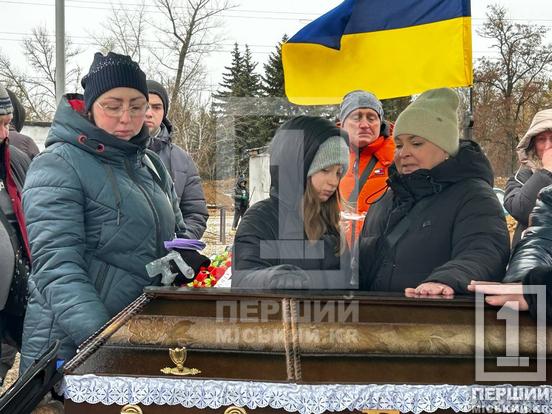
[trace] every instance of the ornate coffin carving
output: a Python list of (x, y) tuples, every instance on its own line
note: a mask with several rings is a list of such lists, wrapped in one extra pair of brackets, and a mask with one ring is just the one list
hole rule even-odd
[[(187, 412), (235, 406), (250, 409), (301, 411), (295, 404), (298, 400), (308, 405), (317, 401), (307, 399), (331, 395), (335, 401), (327, 401), (319, 407), (340, 407), (361, 409), (386, 408), (375, 400), (357, 400), (393, 387), (406, 393), (417, 392), (441, 398), (449, 392), (468, 392), (473, 385), (485, 383), (476, 379), (475, 351), (476, 343), (475, 305), (472, 297), (451, 300), (409, 299), (404, 297), (344, 292), (309, 292), (309, 298), (298, 292), (283, 293), (213, 289), (194, 290), (170, 288), (151, 288), (82, 346), (77, 356), (65, 366), (66, 413), (81, 412), (82, 404), (88, 404), (95, 410), (114, 404), (124, 405), (138, 403), (144, 412), (174, 412), (179, 407)], [(481, 313), (485, 331), (482, 340), (485, 369), (493, 369), (497, 357), (508, 355), (512, 350), (505, 340), (506, 323), (496, 318), (496, 309), (486, 308)], [(529, 367), (501, 367), (498, 371), (531, 371), (537, 368), (536, 353), (545, 349), (547, 363), (552, 353), (552, 332), (544, 330), (547, 346), (537, 345), (537, 326), (527, 315), (520, 315), (518, 355), (528, 357)], [(105, 389), (118, 390), (114, 399), (89, 397), (90, 388), (105, 396)], [(171, 371), (194, 370), (195, 375), (176, 378)], [(134, 393), (134, 400), (126, 401), (120, 394)], [(552, 362), (545, 367), (548, 376), (552, 375)], [(346, 406), (345, 401), (355, 395), (357, 399)], [(186, 347), (185, 356), (174, 349)], [(216, 388), (203, 395), (203, 387)], [(278, 406), (278, 398), (290, 406)], [(160, 385), (158, 390), (151, 388), (154, 383)], [(244, 394), (251, 395), (250, 405)], [(309, 390), (308, 398), (301, 394)]]

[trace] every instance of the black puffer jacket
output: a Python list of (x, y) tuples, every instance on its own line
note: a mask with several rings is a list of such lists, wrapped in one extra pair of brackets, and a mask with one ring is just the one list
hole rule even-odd
[(552, 185), (545, 188), (539, 193), (535, 207), (530, 216), (531, 225), (527, 230), (524, 238), (518, 243), (513, 252), (504, 282), (519, 282), (528, 274), (530, 270), (538, 266), (552, 266)]
[(523, 279), (524, 291), (524, 297), (528, 304), (530, 314), (535, 320), (540, 316), (544, 316), (543, 314), (539, 315), (539, 306), (543, 306), (539, 303), (537, 294), (527, 292), (526, 286), (544, 285), (546, 292), (546, 300), (544, 304), (545, 310), (546, 322), (548, 325), (552, 325), (552, 266), (540, 266), (530, 270)]
[[(430, 170), (419, 170), (407, 175), (399, 175), (394, 166), (390, 169), (389, 192), (371, 210), (366, 219), (359, 241), (359, 252), (360, 288), (364, 290), (387, 291), (402, 291), (408, 287), (415, 287), (424, 282), (437, 282), (446, 284), (459, 293), (466, 293), (470, 280), (502, 280), (509, 254), (508, 232), (501, 206), (492, 190), (493, 176), (490, 164), (478, 145), (472, 141), (461, 141), (459, 153)], [(428, 197), (425, 207), (411, 218), (407, 230), (393, 247), (389, 247), (387, 236), (415, 204)]]
[(522, 232), (527, 228), (528, 224), (529, 216), (535, 205), (539, 191), (545, 187), (552, 184), (552, 173), (544, 169), (537, 169), (534, 173), (529, 167), (521, 166), (514, 176), (509, 178), (506, 185), (504, 201), (504, 207), (518, 222), (512, 241), (512, 250), (520, 240)]
[(346, 250), (340, 257), (335, 254), (340, 238), (338, 234), (325, 234), (320, 242), (313, 245), (307, 239), (301, 214), (301, 205), (308, 169), (320, 145), (327, 139), (344, 133), (329, 121), (319, 118), (301, 116), (289, 121), (278, 130), (271, 144), (270, 153), (270, 163), (271, 183), (270, 197), (255, 204), (248, 209), (235, 235), (232, 286), (243, 288), (267, 288), (273, 276), (283, 273), (308, 271), (311, 289), (346, 289), (350, 287), (350, 253)]
[(234, 207), (236, 210), (245, 211), (249, 206), (249, 192), (246, 185), (242, 185), (247, 183), (243, 176), (240, 176), (238, 180), (234, 189)]

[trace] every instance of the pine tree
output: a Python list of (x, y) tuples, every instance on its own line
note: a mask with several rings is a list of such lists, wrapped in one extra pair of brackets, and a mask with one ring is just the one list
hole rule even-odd
[(394, 98), (382, 100), (382, 104), (384, 111), (384, 115), (386, 120), (394, 123), (401, 112), (410, 104), (411, 100), (411, 96), (405, 96), (407, 97)]
[(231, 96), (243, 96), (241, 91), (240, 80), (243, 70), (243, 57), (239, 49), (238, 43), (235, 43), (231, 53), (232, 57), (232, 61), (230, 66), (225, 66), (226, 71), (223, 75), (223, 81), (219, 85), (224, 89), (218, 91), (215, 97), (219, 98)]
[[(220, 84), (221, 90), (214, 96), (219, 100), (217, 107), (221, 116), (228, 126), (233, 125), (233, 130), (227, 138), (226, 151), (233, 140), (235, 167), (239, 173), (244, 172), (248, 165), (247, 149), (264, 145), (265, 139), (259, 132), (261, 123), (259, 116), (243, 115), (251, 103), (244, 99), (237, 98), (258, 97), (261, 91), (261, 77), (256, 71), (257, 64), (253, 59), (249, 46), (245, 45), (244, 52), (240, 51), (238, 44), (236, 43), (231, 53), (232, 61), (230, 66), (225, 67), (226, 71), (223, 75), (223, 80)], [(230, 117), (233, 122), (228, 123)]]
[(262, 88), (265, 96), (277, 97), (281, 97), (285, 96), (284, 77), (282, 58), (282, 44), (287, 42), (288, 38), (285, 33), (281, 40), (276, 47), (276, 50), (271, 53), (268, 59), (268, 62), (264, 64), (264, 70), (265, 74), (262, 78), (263, 83)]
[(237, 95), (240, 96), (246, 96), (255, 97), (259, 96), (261, 88), (261, 79), (260, 75), (255, 72), (257, 66), (257, 62), (254, 62), (251, 53), (249, 46), (246, 43), (245, 47), (245, 51), (243, 57), (242, 71), (240, 75), (240, 86), (241, 86), (243, 95)]

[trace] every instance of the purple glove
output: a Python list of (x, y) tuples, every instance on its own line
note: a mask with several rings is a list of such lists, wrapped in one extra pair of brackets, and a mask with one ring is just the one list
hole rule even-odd
[(164, 244), (165, 248), (169, 250), (171, 249), (194, 250), (203, 250), (206, 246), (206, 244), (199, 240), (178, 238), (176, 238), (170, 241), (165, 241)]

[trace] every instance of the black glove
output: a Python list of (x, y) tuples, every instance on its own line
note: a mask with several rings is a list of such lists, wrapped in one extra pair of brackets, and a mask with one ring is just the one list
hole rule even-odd
[[(201, 254), (197, 250), (175, 249), (180, 255), (183, 259), (185, 263), (193, 269), (195, 277), (199, 272), (201, 267), (208, 267), (211, 262), (209, 258)], [(186, 283), (190, 281), (179, 274), (176, 278), (175, 281), (179, 283)], [(171, 271), (178, 272), (178, 268), (171, 262)]]
[(267, 288), (272, 289), (310, 289), (310, 279), (307, 274), (303, 270), (299, 269), (295, 269), (285, 270), (281, 269), (283, 270), (271, 275)]

